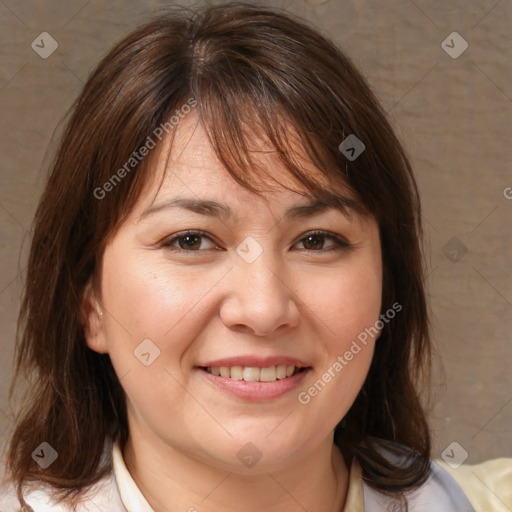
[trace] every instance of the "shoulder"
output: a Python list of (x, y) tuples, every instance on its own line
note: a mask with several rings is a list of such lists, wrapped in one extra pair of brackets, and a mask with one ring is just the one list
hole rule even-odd
[[(438, 512), (479, 512), (474, 509), (461, 488), (453, 478), (442, 468), (433, 461), (431, 461), (430, 466), (431, 472), (426, 482), (419, 487), (405, 494), (405, 500), (409, 510), (425, 512), (434, 510)], [(363, 490), (364, 496), (365, 512), (378, 512), (386, 510), (397, 510), (389, 507), (397, 501), (372, 488), (363, 481)]]
[[(26, 503), (32, 508), (33, 512), (98, 512), (99, 509), (103, 512), (125, 512), (117, 487), (113, 473), (111, 473), (89, 488), (75, 509), (71, 504), (63, 503), (57, 503), (53, 497), (51, 487), (46, 485), (33, 485), (25, 487), (23, 493)], [(0, 485), (0, 512), (21, 512), (21, 506), (17, 496), (16, 490), (13, 484), (7, 482)]]
[[(512, 457), (487, 461), (477, 465), (464, 465), (454, 469), (444, 462), (435, 460), (430, 460), (430, 474), (426, 481), (419, 487), (404, 494), (410, 510), (420, 511), (453, 512), (487, 512), (491, 510), (495, 512), (510, 512), (512, 508)], [(387, 510), (391, 503), (391, 499), (369, 486), (363, 481), (365, 512)], [(393, 458), (397, 463), (406, 458), (410, 450), (404, 446), (386, 441), (381, 441), (379, 451), (388, 458)]]
[(473, 465), (468, 465), (464, 464), (458, 467), (452, 467), (442, 461), (436, 461), (440, 467), (441, 467), (454, 478), (462, 489), (477, 512), (491, 510), (495, 512), (510, 512), (512, 509), (512, 458), (500, 458), (486, 461)]

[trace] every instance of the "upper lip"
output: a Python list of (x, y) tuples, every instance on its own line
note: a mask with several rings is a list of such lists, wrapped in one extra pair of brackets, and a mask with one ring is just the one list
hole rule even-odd
[(293, 357), (283, 356), (272, 356), (261, 358), (263, 357), (247, 355), (248, 356), (237, 356), (209, 361), (196, 365), (199, 367), (231, 367), (235, 366), (267, 368), (266, 367), (285, 365), (294, 366), (298, 368), (306, 368), (310, 366), (298, 359)]

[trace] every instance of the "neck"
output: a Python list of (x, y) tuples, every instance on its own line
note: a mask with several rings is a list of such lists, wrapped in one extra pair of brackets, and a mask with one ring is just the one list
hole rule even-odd
[(198, 460), (160, 440), (148, 441), (148, 436), (135, 428), (130, 431), (130, 438), (125, 447), (123, 454), (126, 465), (135, 482), (155, 512), (211, 512), (221, 510), (225, 512), (237, 512), (242, 509), (248, 512), (303, 512), (307, 510), (319, 510), (331, 512), (343, 511), (348, 487), (348, 470), (340, 451), (329, 439), (289, 467), (276, 470), (262, 469), (248, 475), (227, 471)]

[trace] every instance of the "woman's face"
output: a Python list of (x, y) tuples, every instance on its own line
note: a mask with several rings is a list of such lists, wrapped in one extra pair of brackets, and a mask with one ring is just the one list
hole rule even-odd
[[(97, 297), (103, 316), (90, 312), (87, 340), (91, 349), (108, 353), (126, 394), (131, 434), (136, 431), (154, 446), (167, 446), (196, 459), (234, 471), (244, 471), (258, 459), (257, 468), (282, 467), (332, 441), (332, 431), (354, 402), (367, 374), (376, 341), (369, 335), (363, 344), (357, 337), (375, 324), (380, 316), (382, 276), (380, 241), (376, 221), (330, 207), (323, 209), (303, 208), (313, 201), (274, 183), (262, 199), (235, 182), (216, 157), (193, 113), (181, 121), (169, 162), (162, 156), (155, 169), (154, 179), (104, 251), (101, 272), (101, 297)], [(260, 158), (282, 183), (297, 187), (283, 168), (267, 155)]]

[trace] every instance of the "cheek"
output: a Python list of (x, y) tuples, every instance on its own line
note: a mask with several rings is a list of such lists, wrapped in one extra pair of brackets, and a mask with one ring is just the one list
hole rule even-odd
[(332, 351), (344, 352), (353, 340), (368, 327), (373, 326), (378, 319), (381, 307), (382, 279), (380, 265), (376, 262), (371, 265), (354, 266), (341, 271), (331, 277), (327, 276), (321, 281), (317, 281), (318, 285), (312, 292), (302, 291), (304, 301), (315, 314), (320, 322), (324, 327), (325, 335), (325, 342)]
[(149, 265), (147, 255), (133, 256), (122, 259), (119, 250), (105, 253), (103, 267), (102, 296), (106, 311), (106, 335), (109, 355), (117, 375), (128, 397), (132, 408), (144, 417), (169, 418), (185, 397), (180, 384), (183, 380), (180, 363), (190, 343), (201, 331), (197, 321), (200, 299), (204, 292), (204, 282), (210, 279), (204, 276), (202, 283), (185, 272), (170, 272), (163, 264)]
[(381, 268), (376, 258), (371, 264), (352, 267), (350, 271), (338, 273), (338, 277), (324, 282), (325, 286), (309, 296), (309, 305), (318, 318), (317, 325), (321, 325), (322, 359), (316, 369), (314, 378), (303, 387), (297, 397), (299, 404), (308, 408), (314, 418), (324, 417), (326, 429), (334, 428), (351, 406), (364, 382), (372, 360), (375, 342), (379, 334), (378, 323), (381, 306), (382, 282)]
[(120, 265), (115, 265), (116, 255), (105, 258), (104, 270), (103, 295), (105, 303), (111, 307), (111, 315), (116, 321), (113, 327), (117, 332), (121, 327), (133, 342), (146, 338), (154, 338), (159, 341), (167, 338), (180, 341), (180, 332), (187, 328), (193, 328), (195, 324), (189, 321), (191, 316), (201, 311), (201, 300), (207, 290), (213, 288), (221, 275), (222, 271), (205, 274), (193, 273), (186, 269), (175, 269), (171, 271), (165, 263), (148, 264), (149, 258), (144, 254), (125, 261)]
[(146, 253), (122, 259), (118, 251), (105, 254), (102, 290), (103, 300), (108, 311), (106, 329), (109, 356), (121, 383), (132, 403), (152, 414), (159, 410), (164, 417), (172, 413), (172, 409), (185, 401), (182, 386), (187, 386), (190, 376), (187, 371), (192, 363), (194, 343), (206, 329), (215, 312), (212, 300), (215, 286), (226, 272), (225, 268), (217, 268), (208, 272), (186, 269), (170, 269), (168, 262), (150, 263)]

